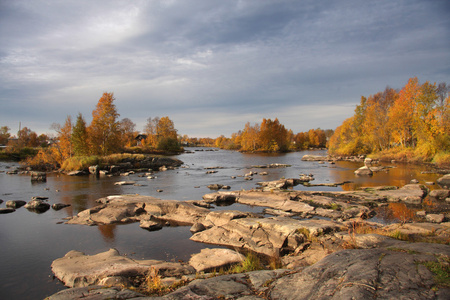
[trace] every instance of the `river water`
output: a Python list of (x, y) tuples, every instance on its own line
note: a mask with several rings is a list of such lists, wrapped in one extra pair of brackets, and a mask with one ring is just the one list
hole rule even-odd
[[(337, 187), (305, 187), (301, 185), (293, 188), (297, 190), (316, 190), (329, 191), (350, 190), (365, 186), (395, 185), (402, 186), (415, 179), (423, 183), (436, 181), (438, 175), (421, 172), (427, 171), (425, 166), (407, 165), (397, 165), (386, 172), (375, 173), (373, 177), (356, 177), (353, 172), (363, 163), (345, 162), (338, 162), (334, 164), (300, 161), (304, 154), (326, 155), (326, 151), (306, 151), (276, 155), (248, 154), (223, 150), (207, 151), (201, 148), (188, 148), (193, 153), (185, 153), (174, 157), (184, 162), (182, 168), (156, 173), (156, 179), (149, 179), (134, 174), (127, 177), (102, 177), (86, 176), (74, 177), (57, 174), (49, 174), (45, 183), (31, 183), (29, 175), (7, 175), (6, 172), (18, 166), (14, 163), (0, 162), (0, 199), (4, 200), (0, 207), (4, 207), (7, 200), (22, 200), (29, 201), (32, 196), (44, 196), (49, 198), (49, 203), (66, 203), (72, 205), (59, 211), (51, 209), (40, 215), (21, 207), (13, 213), (0, 215), (0, 299), (41, 299), (65, 288), (58, 280), (54, 279), (50, 268), (52, 261), (63, 256), (71, 250), (78, 250), (90, 255), (116, 248), (120, 253), (136, 259), (189, 260), (190, 255), (211, 246), (189, 241), (190, 234), (189, 227), (181, 226), (165, 227), (161, 230), (151, 232), (141, 229), (138, 224), (93, 226), (69, 225), (62, 223), (63, 219), (95, 205), (95, 200), (109, 195), (126, 194), (137, 194), (153, 196), (161, 199), (192, 200), (201, 199), (203, 195), (211, 192), (206, 186), (215, 183), (231, 186), (231, 190), (251, 189), (257, 187), (256, 182), (274, 180), (282, 178), (298, 178), (300, 174), (313, 174), (315, 179), (312, 183), (316, 184), (349, 181), (353, 182)], [(235, 204), (231, 207), (218, 207), (214, 209), (238, 209), (257, 212), (261, 212), (263, 208), (253, 208)], [(292, 165), (286, 168), (273, 168), (267, 169), (251, 168), (256, 165), (265, 165), (275, 163)], [(141, 186), (118, 186), (113, 183), (122, 180), (134, 180)], [(258, 172), (267, 171), (268, 175), (255, 174), (252, 181), (244, 180), (243, 175), (250, 171)], [(206, 168), (218, 167), (215, 174), (206, 174)]]

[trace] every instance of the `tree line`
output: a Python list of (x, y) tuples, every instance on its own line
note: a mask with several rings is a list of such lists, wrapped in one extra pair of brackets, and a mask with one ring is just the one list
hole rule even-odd
[(275, 118), (275, 120), (267, 119), (263, 119), (261, 123), (257, 123), (253, 125), (246, 123), (244, 129), (232, 134), (230, 139), (223, 136), (218, 137), (215, 141), (215, 146), (220, 148), (237, 150), (245, 152), (280, 152), (304, 150), (311, 148), (326, 148), (327, 140), (331, 135), (334, 130), (311, 129), (307, 132), (301, 132), (294, 134), (292, 130), (288, 129)]
[(450, 157), (450, 107), (449, 86), (445, 83), (438, 84), (427, 81), (421, 85), (417, 77), (409, 78), (405, 86), (398, 91), (388, 87), (383, 91), (367, 97), (362, 96), (360, 103), (356, 108), (353, 116), (345, 120), (335, 131), (329, 140), (328, 149), (331, 154), (340, 155), (348, 155), (378, 153), (389, 153), (402, 156), (406, 159), (431, 160), (439, 157), (448, 161)]

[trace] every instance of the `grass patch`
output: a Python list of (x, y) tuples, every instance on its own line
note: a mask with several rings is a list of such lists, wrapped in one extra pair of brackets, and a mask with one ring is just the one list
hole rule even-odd
[(106, 156), (77, 156), (66, 159), (61, 166), (61, 170), (65, 171), (86, 170), (93, 165), (97, 165), (101, 166), (119, 164), (123, 162), (133, 162), (137, 163), (146, 159), (148, 157), (144, 154), (138, 154), (123, 153), (119, 154), (113, 154)]
[(450, 261), (449, 257), (444, 259), (438, 259), (438, 261), (434, 261), (422, 262), (423, 265), (434, 274), (434, 278), (438, 287), (450, 287)]
[(249, 252), (246, 256), (246, 257), (241, 263), (234, 266), (230, 269), (230, 273), (241, 273), (253, 271), (260, 270), (264, 269), (263, 265), (261, 261), (257, 255), (251, 252)]

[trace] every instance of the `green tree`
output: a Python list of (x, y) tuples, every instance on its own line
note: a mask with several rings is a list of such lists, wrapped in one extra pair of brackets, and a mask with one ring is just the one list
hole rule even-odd
[(91, 141), (92, 153), (99, 155), (107, 155), (119, 151), (121, 147), (121, 139), (120, 124), (118, 120), (119, 115), (113, 102), (115, 99), (113, 93), (109, 93), (105, 92), (98, 102), (96, 108), (92, 113), (93, 119), (88, 131), (90, 136)]
[(79, 113), (76, 120), (75, 126), (73, 127), (71, 139), (73, 147), (73, 151), (75, 156), (84, 156), (89, 155), (89, 144), (87, 128), (86, 123), (81, 113)]

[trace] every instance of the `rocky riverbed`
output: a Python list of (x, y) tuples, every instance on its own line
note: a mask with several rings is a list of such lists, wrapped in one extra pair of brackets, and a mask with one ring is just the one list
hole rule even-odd
[[(98, 206), (86, 210), (67, 220), (67, 224), (95, 225), (137, 223), (146, 230), (157, 230), (164, 226), (191, 226), (192, 240), (212, 245), (210, 249), (204, 249), (186, 262), (130, 259), (114, 249), (91, 256), (75, 250), (52, 262), (52, 271), (68, 288), (48, 298), (53, 299), (285, 299), (380, 299), (395, 298), (420, 299), (447, 299), (450, 294), (449, 278), (450, 250), (450, 191), (446, 182), (450, 175), (444, 175), (438, 182), (442, 188), (429, 192), (425, 185), (409, 184), (402, 187), (377, 187), (347, 192), (331, 192), (295, 191), (285, 189), (297, 182), (293, 179), (281, 179), (274, 182), (261, 182), (259, 190), (243, 191), (219, 191), (204, 195), (203, 199), (188, 201), (166, 200), (140, 195), (118, 195), (97, 199)], [(380, 224), (374, 217), (393, 202), (415, 206), (414, 215), (392, 224)], [(257, 214), (232, 210), (212, 211), (211, 206), (234, 203), (264, 207), (264, 214)], [(248, 260), (249, 253), (258, 257), (260, 270), (237, 273), (233, 267)], [(425, 202), (433, 201), (433, 205), (421, 205)]]

